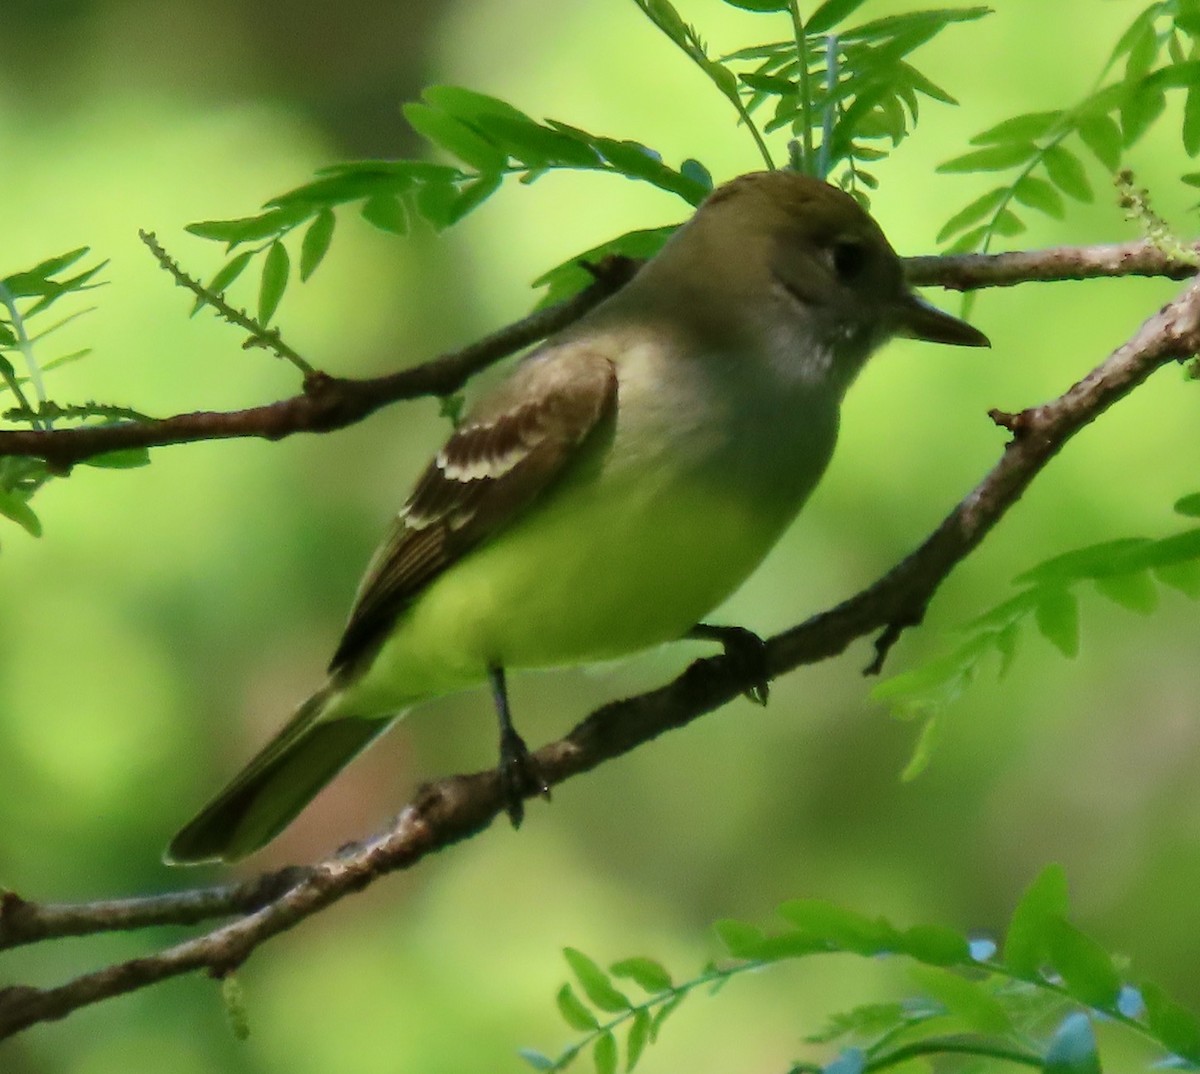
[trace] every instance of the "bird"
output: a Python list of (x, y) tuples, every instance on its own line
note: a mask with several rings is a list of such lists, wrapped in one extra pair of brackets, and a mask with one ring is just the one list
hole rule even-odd
[(426, 467), (365, 572), (325, 681), (268, 743), (171, 841), (163, 859), (172, 864), (238, 860), (272, 841), (344, 766), (414, 706), (435, 697), (490, 683), (500, 726), (500, 779), (512, 824), (520, 824), (524, 798), (547, 789), (508, 709), (506, 674), (509, 669), (577, 665), (615, 658), (687, 637), (711, 637), (745, 653), (749, 631), (706, 625), (703, 620), (750, 575), (794, 519), (831, 460), (844, 394), (871, 354), (893, 335), (968, 347), (991, 346), (983, 332), (927, 303), (906, 285), (900, 259), (875, 221), (850, 194), (822, 180), (784, 169), (746, 174), (719, 185), (621, 289), (522, 357), (506, 378), (472, 407)]

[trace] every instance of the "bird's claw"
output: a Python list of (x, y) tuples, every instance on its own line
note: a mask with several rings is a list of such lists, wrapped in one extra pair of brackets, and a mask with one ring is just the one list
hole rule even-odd
[(767, 704), (770, 692), (769, 671), (766, 641), (751, 630), (738, 626), (716, 626), (708, 624), (698, 624), (690, 634), (695, 638), (715, 641), (722, 645), (725, 657), (739, 674), (750, 679), (751, 685), (743, 691), (743, 696), (754, 703), (763, 706)]
[(500, 745), (500, 761), (497, 772), (505, 810), (514, 829), (519, 828), (524, 816), (524, 799), (537, 794), (549, 800), (550, 789), (539, 766), (520, 735), (514, 730), (509, 729), (502, 735)]

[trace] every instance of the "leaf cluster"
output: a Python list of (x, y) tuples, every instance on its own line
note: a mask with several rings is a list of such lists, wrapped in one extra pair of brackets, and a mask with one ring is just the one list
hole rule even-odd
[[(575, 948), (563, 952), (575, 980), (560, 987), (555, 1003), (568, 1028), (582, 1035), (553, 1058), (531, 1048), (520, 1053), (537, 1071), (563, 1071), (588, 1050), (598, 1074), (614, 1074), (620, 1068), (623, 1037), (625, 1071), (633, 1071), (669, 1016), (697, 989), (713, 995), (736, 976), (785, 962), (832, 954), (908, 962), (913, 991), (897, 1000), (867, 1004), (833, 1015), (824, 1027), (805, 1038), (812, 1046), (839, 1046), (826, 1062), (797, 1061), (792, 1074), (860, 1074), (892, 1068), (918, 1057), (957, 1056), (964, 1062), (1003, 1061), (1034, 1067), (1053, 1074), (1099, 1074), (1101, 1063), (1095, 1025), (1114, 1024), (1144, 1040), (1151, 1052), (1147, 1066), (1166, 1063), (1188, 1069), (1200, 1067), (1200, 1020), (1152, 983), (1126, 981), (1117, 958), (1070, 921), (1065, 874), (1059, 866), (1049, 866), (1030, 885), (1012, 915), (1001, 944), (966, 936), (942, 925), (897, 926), (821, 900), (791, 900), (777, 907), (786, 927), (771, 934), (750, 923), (725, 919), (714, 926), (725, 955), (678, 984), (660, 963), (642, 956), (616, 962), (607, 970)], [(632, 999), (623, 988), (627, 980), (640, 991)]]
[[(211, 220), (188, 225), (189, 233), (226, 244), (230, 257), (207, 285), (212, 292), (223, 293), (260, 254), (262, 261), (258, 292), (258, 321), (269, 324), (293, 275), (305, 282), (316, 270), (332, 245), (339, 209), (353, 204), (367, 223), (386, 232), (403, 236), (416, 218), (438, 230), (454, 225), (496, 191), (508, 177), (529, 184), (552, 170), (568, 169), (603, 172), (649, 183), (695, 206), (711, 191), (712, 178), (696, 160), (685, 160), (677, 170), (664, 163), (659, 153), (637, 142), (598, 135), (556, 120), (539, 122), (502, 100), (456, 86), (432, 86), (403, 110), (410, 124), (424, 138), (458, 163), (376, 160), (335, 164), (320, 171), (315, 179), (268, 201), (262, 213), (234, 220)], [(595, 257), (613, 251), (644, 256), (658, 247), (634, 232), (588, 253)], [(540, 281), (551, 284), (551, 300), (558, 296), (567, 281), (582, 286), (576, 274), (550, 272)], [(284, 240), (297, 231), (301, 233), (296, 267)]]
[(738, 72), (738, 80), (748, 94), (746, 111), (753, 114), (769, 104), (773, 109), (764, 131), (789, 130), (798, 144), (797, 165), (804, 172), (830, 178), (865, 199), (862, 188), (876, 188), (878, 179), (862, 166), (882, 160), (914, 129), (919, 117), (921, 98), (957, 105), (955, 98), (912, 65), (909, 55), (952, 24), (980, 19), (991, 11), (981, 6), (921, 11), (886, 17), (839, 30), (839, 25), (860, 3), (824, 3), (804, 25), (798, 21), (794, 38), (741, 49), (723, 58), (727, 61), (754, 61), (751, 69)]
[[(938, 242), (949, 242), (948, 252), (989, 249), (996, 238), (1016, 236), (1026, 229), (1023, 208), (1058, 219), (1065, 217), (1065, 198), (1090, 203), (1095, 197), (1085, 161), (1089, 156), (1111, 176), (1119, 170), (1126, 154), (1164, 113), (1168, 91), (1184, 90), (1181, 142), (1189, 157), (1200, 153), (1200, 2), (1196, 0), (1157, 0), (1144, 8), (1132, 21), (1112, 49), (1093, 88), (1073, 107), (1018, 114), (986, 129), (970, 139), (974, 148), (938, 166), (939, 173), (1008, 173), (1004, 180), (952, 215), (938, 233)], [(1200, 183), (1200, 172), (1183, 177)]]
[[(1200, 528), (1191, 528), (1160, 539), (1141, 537), (1115, 539), (1059, 554), (1021, 573), (1013, 580), (1020, 592), (975, 618), (962, 629), (963, 640), (952, 652), (877, 684), (871, 695), (890, 704), (901, 718), (924, 720), (922, 731), (904, 778), (913, 778), (927, 766), (938, 739), (942, 712), (961, 696), (994, 655), (1002, 678), (1012, 666), (1023, 629), (1029, 624), (1067, 658), (1078, 655), (1080, 639), (1080, 591), (1088, 587), (1122, 608), (1146, 616), (1157, 610), (1161, 586), (1176, 591), (1193, 600), (1200, 599)], [(1173, 510), (1184, 517), (1200, 517), (1200, 493), (1178, 499)]]
[[(9, 394), (14, 404), (3, 411), (3, 418), (39, 429), (50, 428), (55, 419), (115, 421), (142, 417), (134, 412), (98, 402), (62, 404), (46, 398), (43, 374), (88, 355), (87, 348), (42, 361), (37, 354), (44, 339), (91, 309), (78, 309), (54, 321), (45, 315), (62, 299), (76, 297), (101, 285), (96, 279), (107, 261), (80, 267), (91, 250), (84, 246), (44, 260), (30, 268), (12, 273), (0, 280), (0, 395)], [(52, 475), (43, 460), (32, 458), (0, 457), (0, 513), (36, 537), (42, 534), (42, 525), (30, 502)], [(144, 461), (144, 452), (135, 459), (128, 452), (92, 460), (93, 465), (130, 466)], [(24, 372), (18, 372), (17, 362), (24, 366)]]

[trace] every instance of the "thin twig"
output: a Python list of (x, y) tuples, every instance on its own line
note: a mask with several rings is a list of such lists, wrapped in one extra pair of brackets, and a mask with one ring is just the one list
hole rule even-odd
[(236, 411), (183, 413), (162, 419), (40, 431), (28, 430), (0, 431), (0, 455), (29, 456), (45, 459), (55, 470), (64, 471), (84, 459), (122, 448), (153, 447), (223, 438), (256, 437), (276, 440), (301, 432), (326, 432), (358, 422), (389, 403), (418, 397), (451, 395), (482, 369), (572, 323), (615, 290), (637, 269), (630, 259), (614, 259), (607, 267), (602, 263), (597, 280), (572, 298), (535, 312), (465, 348), (388, 375), (364, 379), (337, 378), (318, 372), (306, 378), (303, 393), (271, 404)]
[(292, 363), (307, 377), (317, 373), (310, 363), (284, 342), (277, 330), (267, 328), (249, 315), (247, 311), (235, 307), (228, 303), (223, 294), (213, 292), (186, 273), (158, 242), (154, 233), (139, 229), (139, 238), (149, 249), (162, 268), (169, 273), (178, 285), (192, 292), (204, 304), (211, 306), (222, 319), (247, 331), (250, 337), (245, 346), (259, 346)]

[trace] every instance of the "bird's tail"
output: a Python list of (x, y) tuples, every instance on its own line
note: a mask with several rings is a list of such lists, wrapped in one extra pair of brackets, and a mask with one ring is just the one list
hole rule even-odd
[(392, 724), (395, 719), (332, 714), (340, 694), (329, 685), (307, 700), (278, 734), (172, 840), (163, 856), (167, 864), (188, 865), (211, 861), (235, 861), (259, 849), (281, 832), (338, 772)]

